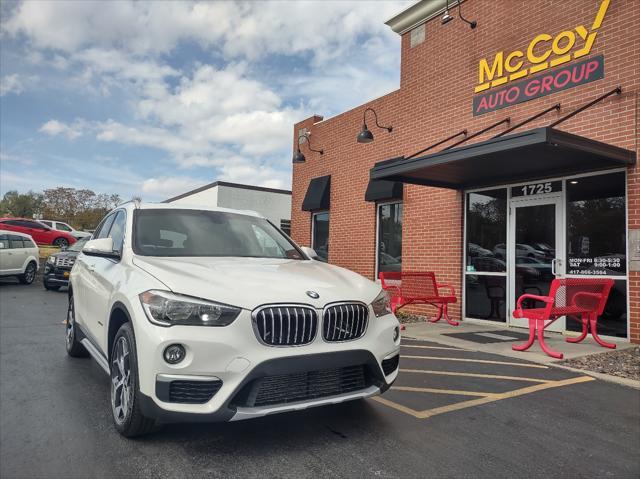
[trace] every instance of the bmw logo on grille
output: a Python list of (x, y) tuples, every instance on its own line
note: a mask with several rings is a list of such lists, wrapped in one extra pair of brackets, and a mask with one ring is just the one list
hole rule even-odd
[(317, 292), (313, 291), (306, 291), (306, 293), (310, 298), (317, 299), (319, 298), (319, 294)]

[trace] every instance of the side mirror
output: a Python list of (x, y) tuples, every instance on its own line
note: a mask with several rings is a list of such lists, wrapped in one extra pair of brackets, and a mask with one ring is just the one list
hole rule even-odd
[(304, 246), (301, 246), (301, 249), (305, 255), (314, 260), (318, 260), (318, 256), (315, 250), (312, 248)]
[(82, 253), (91, 256), (102, 257), (116, 259), (120, 259), (120, 253), (113, 250), (113, 242), (112, 238), (108, 237), (109, 238), (102, 238), (89, 240), (82, 249)]

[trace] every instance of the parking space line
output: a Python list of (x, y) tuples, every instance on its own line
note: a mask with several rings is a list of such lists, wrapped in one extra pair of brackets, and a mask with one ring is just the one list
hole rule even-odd
[(431, 388), (412, 387), (406, 386), (392, 386), (392, 390), (404, 391), (411, 392), (421, 392), (441, 394), (455, 395), (470, 396), (474, 396), (483, 397), (492, 396), (496, 393), (479, 392), (456, 390), (451, 390)]
[(396, 403), (380, 396), (373, 397), (372, 399), (379, 403), (387, 406), (412, 416), (418, 419), (424, 419), (450, 412), (493, 402), (505, 399), (512, 398), (536, 392), (547, 389), (566, 386), (595, 380), (595, 378), (588, 376), (580, 376), (563, 380), (553, 380), (543, 381), (539, 384), (501, 393), (496, 393), (475, 399), (455, 403), (448, 405), (420, 411), (415, 410), (406, 406)]
[(464, 349), (456, 348), (452, 347), (438, 346), (433, 346), (415, 345), (401, 344), (401, 347), (412, 348), (426, 349), (445, 350), (466, 351), (476, 352), (476, 350)]
[(415, 356), (401, 355), (401, 358), (414, 359), (424, 359), (433, 360), (448, 361), (467, 362), (487, 364), (504, 365), (522, 367), (545, 369), (548, 369), (548, 366), (536, 364), (521, 363), (500, 361), (465, 358), (434, 357), (430, 356)]
[(522, 381), (526, 382), (545, 383), (549, 380), (513, 376), (495, 375), (475, 373), (450, 372), (444, 371), (422, 370), (408, 369), (400, 369), (400, 372), (411, 373), (427, 374), (440, 375), (453, 376), (474, 377), (492, 379), (500, 379)]

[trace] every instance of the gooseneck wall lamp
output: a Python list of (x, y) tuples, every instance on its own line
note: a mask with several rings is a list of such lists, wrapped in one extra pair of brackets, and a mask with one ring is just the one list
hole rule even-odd
[(316, 150), (311, 147), (309, 136), (306, 134), (304, 134), (299, 136), (297, 140), (297, 144), (296, 153), (294, 154), (292, 162), (295, 163), (302, 163), (306, 161), (305, 157), (302, 153), (300, 149), (300, 141), (302, 138), (306, 139), (310, 152), (316, 152), (323, 156), (324, 152), (324, 149)]
[[(470, 21), (464, 18), (461, 13), (461, 6), (462, 0), (458, 0), (457, 7), (458, 5), (458, 12), (460, 19), (469, 24), (471, 29), (475, 29), (477, 26), (477, 21)], [(446, 0), (446, 4), (445, 11), (441, 20), (441, 22), (443, 25), (450, 22), (453, 18), (449, 12), (449, 5), (448, 0)]]
[(374, 136), (367, 126), (366, 121), (366, 113), (369, 111), (373, 112), (375, 121), (375, 125), (379, 128), (386, 129), (390, 134), (393, 130), (392, 126), (383, 126), (378, 123), (377, 114), (372, 108), (365, 108), (363, 115), (363, 124), (361, 132), (357, 136), (357, 143), (369, 143), (374, 140)]

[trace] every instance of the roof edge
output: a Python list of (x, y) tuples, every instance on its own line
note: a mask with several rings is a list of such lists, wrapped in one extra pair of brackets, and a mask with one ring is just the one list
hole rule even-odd
[[(446, 0), (421, 0), (416, 3), (408, 7), (385, 22), (394, 32), (401, 35), (422, 24), (444, 13), (446, 6)], [(463, 0), (449, 0), (449, 10), (456, 6)]]
[(217, 182), (210, 183), (168, 199), (161, 202), (164, 203), (169, 203), (192, 195), (218, 186), (242, 189), (290, 195), (292, 194), (292, 190), (287, 190), (250, 185), (221, 181), (215, 181)]

